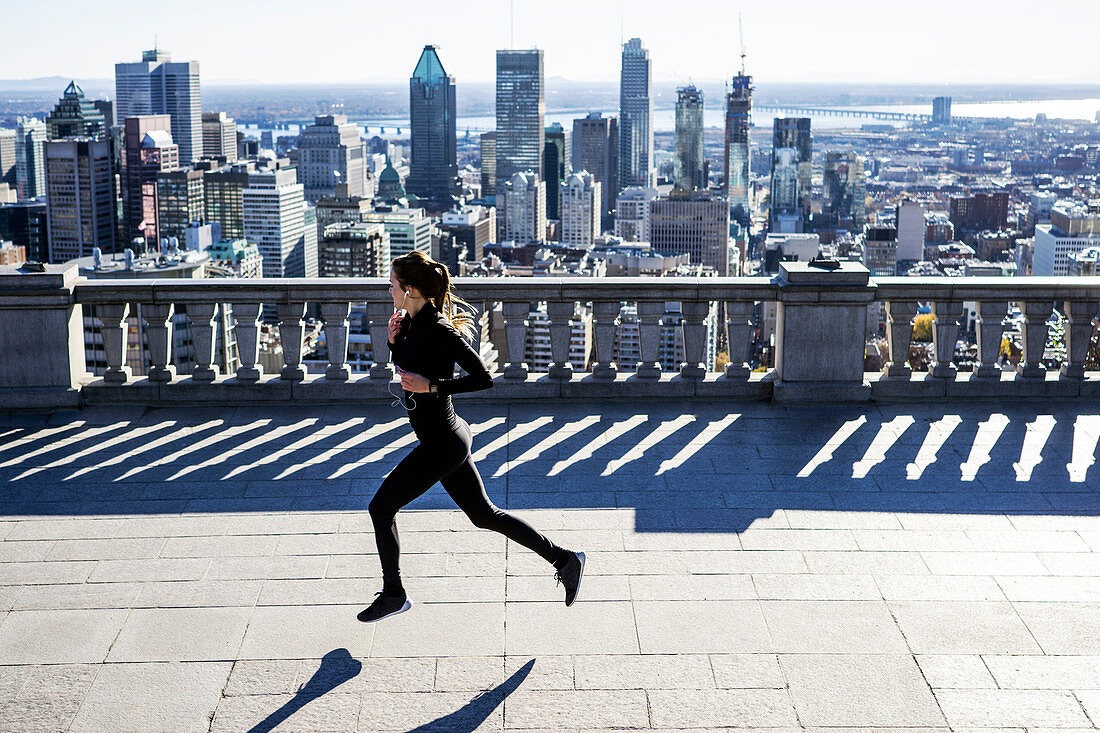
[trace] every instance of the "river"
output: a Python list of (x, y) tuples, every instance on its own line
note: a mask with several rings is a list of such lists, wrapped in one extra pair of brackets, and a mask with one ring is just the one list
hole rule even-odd
[[(1050, 100), (952, 104), (952, 114), (961, 117), (976, 117), (1030, 119), (1041, 113), (1053, 118), (1096, 120), (1100, 113), (1100, 99)], [(866, 124), (892, 124), (897, 127), (906, 123), (877, 120), (872, 118), (810, 115), (813, 129), (857, 129)], [(460, 136), (466, 129), (473, 133), (495, 129), (495, 118), (491, 116), (458, 117), (456, 124)], [(357, 122), (372, 134), (378, 134), (380, 126), (385, 126), (387, 133), (395, 132), (399, 126), (407, 134), (408, 123), (407, 119), (375, 119)], [(868, 105), (849, 109), (872, 110), (905, 113), (931, 114), (930, 105)], [(586, 115), (587, 111), (549, 111), (545, 116), (546, 125), (559, 123), (571, 130), (573, 120)], [(660, 109), (654, 111), (654, 130), (659, 131), (670, 131), (674, 129), (674, 109)], [(722, 108), (705, 109), (704, 119), (707, 127), (722, 129), (724, 125)], [(752, 116), (754, 126), (770, 126), (772, 119), (781, 115), (756, 111)], [(299, 134), (299, 125), (290, 124), (284, 129), (273, 131), (276, 136), (283, 134)], [(264, 129), (254, 125), (239, 125), (247, 134), (256, 136)], [(601, 110), (605, 116), (617, 114), (617, 110)]]

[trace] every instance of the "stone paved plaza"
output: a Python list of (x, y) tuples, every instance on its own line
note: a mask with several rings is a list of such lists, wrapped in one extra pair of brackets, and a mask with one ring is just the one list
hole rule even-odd
[(404, 414), (387, 406), (191, 408), (99, 407), (81, 411), (0, 415), (0, 731), (602, 731), (611, 729), (829, 731), (1095, 730), (1100, 724), (1100, 469), (1093, 467), (1100, 431), (1100, 404), (1075, 402), (806, 407), (737, 402), (563, 403), (519, 404), (462, 401), (458, 409), (476, 429), (476, 455), (492, 501), (517, 512), (555, 540), (589, 556), (579, 602), (567, 610), (550, 567), (526, 549), (471, 526), (438, 485), (399, 515), (404, 573), (413, 611), (371, 626), (354, 619), (381, 586), (367, 504), (384, 475), (413, 443)]

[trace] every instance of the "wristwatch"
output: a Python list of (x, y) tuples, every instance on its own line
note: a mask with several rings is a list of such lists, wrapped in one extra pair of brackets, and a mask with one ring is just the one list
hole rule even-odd
[(439, 387), (438, 383), (434, 380), (429, 380), (428, 393), (431, 395), (439, 396)]

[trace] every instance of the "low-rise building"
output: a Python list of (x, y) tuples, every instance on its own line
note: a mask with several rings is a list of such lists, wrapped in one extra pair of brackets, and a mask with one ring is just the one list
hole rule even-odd
[(246, 278), (255, 278), (262, 277), (262, 258), (256, 245), (248, 243), (245, 239), (226, 240), (222, 239), (207, 246), (205, 250), (211, 259), (211, 271), (215, 268), (221, 268), (227, 273), (235, 277)]

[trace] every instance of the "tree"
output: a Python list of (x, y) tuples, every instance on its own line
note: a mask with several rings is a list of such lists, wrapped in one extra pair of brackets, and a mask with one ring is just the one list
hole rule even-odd
[(917, 342), (931, 342), (933, 338), (934, 315), (930, 313), (918, 314), (914, 320), (912, 341)]

